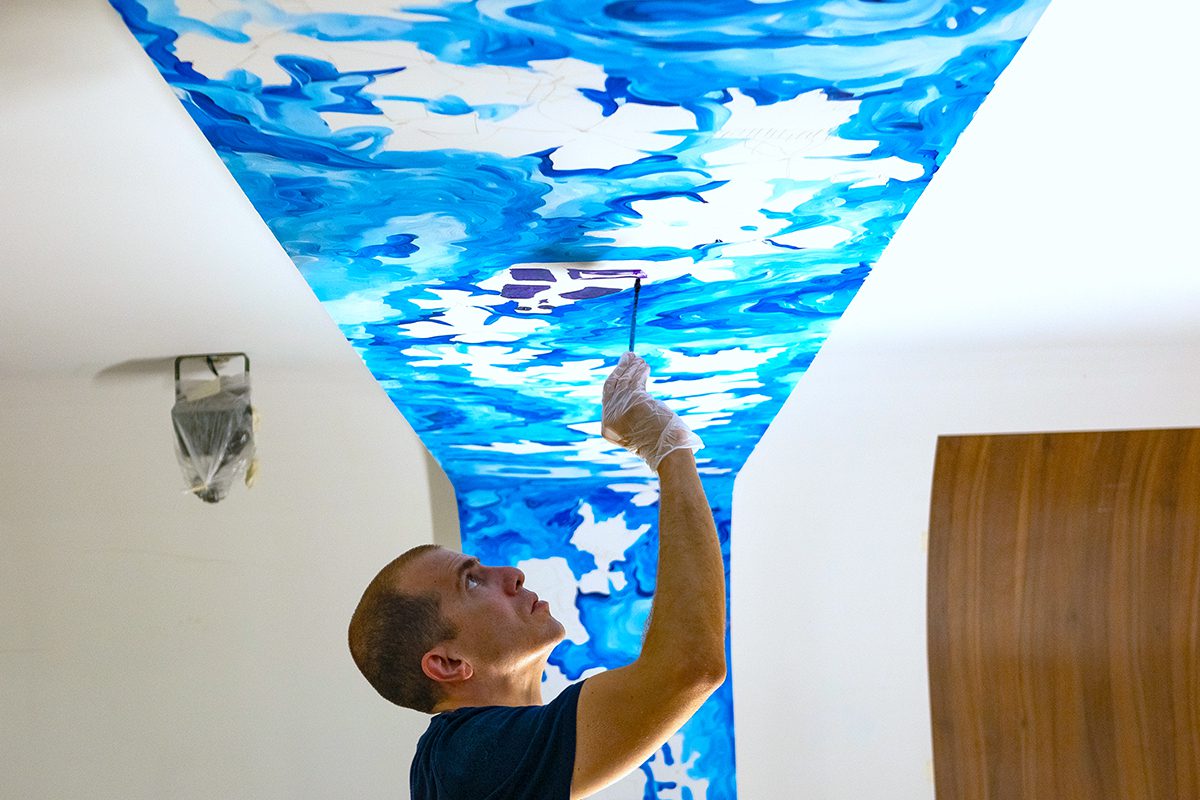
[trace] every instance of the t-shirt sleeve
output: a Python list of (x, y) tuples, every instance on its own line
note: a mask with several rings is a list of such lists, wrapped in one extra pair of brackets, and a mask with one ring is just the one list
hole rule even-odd
[(432, 782), (435, 791), (427, 795), (442, 800), (568, 800), (573, 772), (576, 740), (576, 713), (582, 681), (566, 688), (553, 700), (544, 706), (471, 708), (453, 712), (426, 748), (425, 759), (428, 771), (425, 782)]

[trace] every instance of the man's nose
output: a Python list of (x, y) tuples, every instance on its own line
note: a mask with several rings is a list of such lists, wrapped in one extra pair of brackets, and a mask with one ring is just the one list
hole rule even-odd
[(525, 577), (524, 573), (520, 569), (513, 567), (504, 567), (504, 585), (509, 594), (515, 594), (519, 592), (523, 585)]

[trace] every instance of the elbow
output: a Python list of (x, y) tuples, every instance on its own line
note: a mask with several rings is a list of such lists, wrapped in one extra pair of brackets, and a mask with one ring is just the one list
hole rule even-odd
[(714, 691), (724, 683), (727, 677), (727, 667), (723, 652), (720, 657), (706, 661), (697, 662), (692, 665), (691, 678), (695, 683), (710, 691)]
[(727, 677), (727, 666), (723, 657), (717, 664), (707, 671), (706, 676), (714, 691), (724, 683)]

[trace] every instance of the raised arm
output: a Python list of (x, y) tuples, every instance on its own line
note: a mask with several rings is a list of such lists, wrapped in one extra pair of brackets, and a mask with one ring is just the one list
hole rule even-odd
[(577, 738), (571, 800), (581, 800), (611, 784), (638, 767), (671, 737), (725, 680), (725, 602), (723, 562), (712, 514), (697, 471), (691, 449), (701, 444), (676, 415), (644, 391), (648, 369), (641, 359), (627, 352), (604, 386), (604, 436), (640, 454), (659, 475), (660, 485), (658, 574), (651, 615), (641, 653), (634, 663), (588, 678), (580, 693), (577, 715)]
[(649, 624), (639, 660), (665, 672), (679, 671), (717, 680), (717, 686), (725, 679), (725, 629), (726, 609), (724, 566), (713, 516), (701, 483), (691, 450), (683, 449), (670, 453), (660, 464), (659, 558), (656, 587)]

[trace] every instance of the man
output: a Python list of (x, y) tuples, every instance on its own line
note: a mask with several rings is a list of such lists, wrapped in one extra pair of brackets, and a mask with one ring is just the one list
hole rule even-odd
[(487, 566), (462, 554), (431, 545), (415, 547), (384, 568), (369, 585), (351, 620), (348, 643), (357, 666), (382, 696), (397, 704), (436, 715), (418, 744), (410, 775), (412, 800), (576, 800), (590, 796), (637, 768), (680, 728), (725, 679), (725, 607), (723, 563), (712, 515), (691, 452), (701, 442), (672, 411), (646, 393), (647, 364), (627, 352), (604, 384), (602, 435), (640, 455), (658, 474), (660, 484), (658, 581), (642, 651), (634, 662), (571, 685), (549, 704), (542, 705), (541, 678), (550, 652), (564, 637), (565, 629), (549, 612), (548, 605), (524, 586), (524, 576), (518, 568)]

